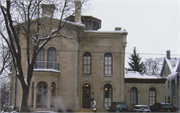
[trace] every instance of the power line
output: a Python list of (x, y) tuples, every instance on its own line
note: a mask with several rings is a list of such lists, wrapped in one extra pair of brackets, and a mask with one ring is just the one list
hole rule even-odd
[[(161, 55), (166, 56), (166, 54), (162, 54), (152, 53), (139, 53), (137, 54), (144, 55)], [(180, 56), (180, 54), (169, 54), (172, 56)], [(127, 54), (133, 54), (131, 53), (124, 53)]]
[[(136, 54), (145, 55), (155, 55), (166, 56), (166, 54), (158, 53), (138, 53)], [(83, 50), (82, 52), (82, 50), (79, 52), (83, 53), (87, 52), (94, 53), (107, 53), (103, 51), (98, 51), (86, 50), (88, 51)], [(110, 53), (117, 54), (129, 54), (129, 55), (133, 53), (126, 53), (128, 52), (124, 53), (116, 52), (109, 51)], [(60, 51), (67, 52), (76, 52), (78, 51), (70, 50), (56, 50), (58, 51), (62, 52)], [(180, 56), (180, 54), (169, 54), (172, 56)], [(107, 50), (107, 52), (108, 52), (108, 51)]]

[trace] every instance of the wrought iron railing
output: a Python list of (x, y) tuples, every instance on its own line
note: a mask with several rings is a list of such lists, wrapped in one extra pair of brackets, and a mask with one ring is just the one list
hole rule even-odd
[(59, 70), (59, 63), (50, 61), (36, 61), (35, 64), (34, 69), (52, 69)]

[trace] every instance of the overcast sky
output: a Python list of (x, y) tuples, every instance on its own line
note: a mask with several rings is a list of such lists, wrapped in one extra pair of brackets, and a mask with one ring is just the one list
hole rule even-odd
[(129, 53), (132, 53), (133, 48), (136, 47), (137, 51), (143, 59), (149, 58), (164, 57), (167, 50), (171, 50), (171, 57), (180, 57), (180, 46), (179, 30), (180, 32), (179, 25), (180, 27), (179, 20), (179, 12), (180, 0), (90, 0), (88, 4), (91, 6), (81, 15), (91, 15), (100, 19), (101, 19), (101, 31), (113, 31), (117, 27), (121, 27), (126, 29), (128, 33), (127, 37), (126, 56), (125, 63), (126, 67), (130, 67), (127, 64)]

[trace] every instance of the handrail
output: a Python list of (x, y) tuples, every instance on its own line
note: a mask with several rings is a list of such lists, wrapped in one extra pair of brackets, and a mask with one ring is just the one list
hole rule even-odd
[(59, 63), (51, 61), (36, 61), (35, 64), (34, 69), (52, 69), (59, 70)]

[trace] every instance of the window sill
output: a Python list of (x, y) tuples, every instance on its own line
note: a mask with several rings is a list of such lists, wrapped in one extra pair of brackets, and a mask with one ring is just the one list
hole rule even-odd
[(86, 77), (93, 77), (89, 74), (84, 74), (81, 76)]
[(104, 75), (104, 77), (113, 77), (113, 75)]

